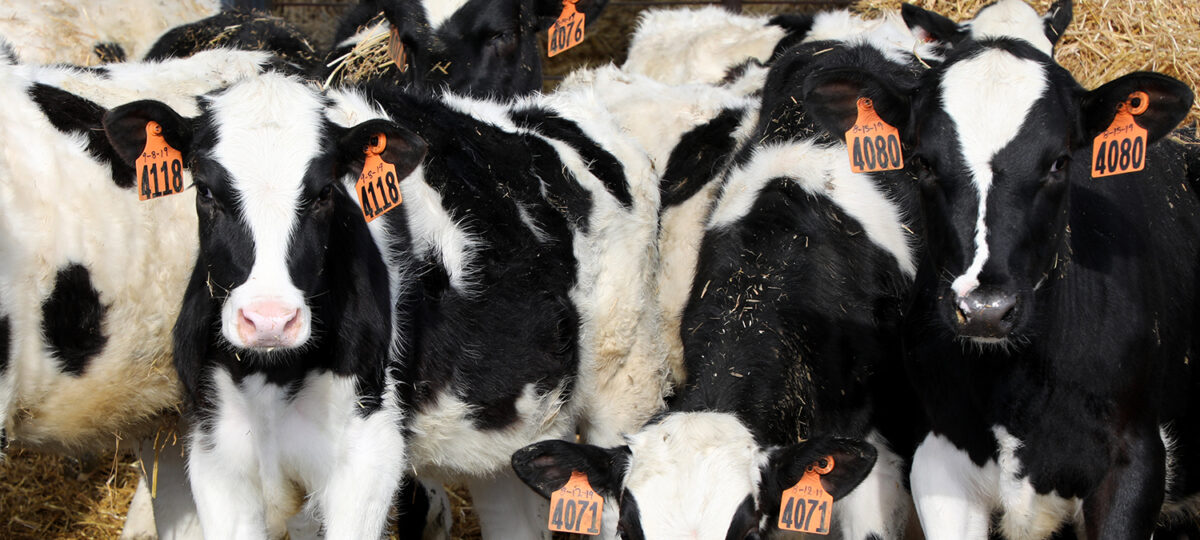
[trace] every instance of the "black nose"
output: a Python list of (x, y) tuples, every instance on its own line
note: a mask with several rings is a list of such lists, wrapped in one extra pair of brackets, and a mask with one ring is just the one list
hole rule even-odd
[(960, 334), (969, 337), (1004, 339), (1012, 331), (1018, 302), (1016, 295), (995, 291), (975, 291), (956, 300), (955, 310)]

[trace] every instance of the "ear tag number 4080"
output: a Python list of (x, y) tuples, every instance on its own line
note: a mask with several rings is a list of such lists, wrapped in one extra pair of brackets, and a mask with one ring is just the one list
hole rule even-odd
[(146, 143), (142, 152), (135, 160), (135, 171), (138, 177), (139, 200), (143, 201), (182, 192), (184, 188), (183, 183), (183, 166), (181, 152), (169, 145), (163, 136), (161, 125), (153, 120), (146, 123)]
[(782, 493), (778, 525), (778, 529), (824, 535), (829, 533), (832, 513), (833, 498), (822, 486), (820, 476), (829, 473), (834, 467), (833, 457), (824, 458), (825, 463), (818, 467), (810, 465), (798, 483)]
[(373, 141), (365, 150), (366, 156), (363, 169), (356, 183), (356, 192), (358, 193), (364, 217), (368, 223), (399, 206), (402, 201), (395, 165), (387, 162), (380, 156), (386, 148), (387, 136), (381, 133), (374, 136)]
[(852, 172), (858, 173), (897, 170), (903, 167), (903, 158), (898, 130), (881, 119), (873, 107), (873, 100), (861, 96), (856, 103), (858, 111), (856, 123), (846, 132), (845, 137), (851, 163)]
[(603, 497), (592, 488), (584, 473), (574, 470), (566, 485), (551, 494), (551, 511), (548, 528), (552, 531), (586, 535), (598, 535), (602, 525)]
[(1111, 125), (1093, 140), (1092, 177), (1098, 178), (1144, 170), (1147, 140), (1147, 131), (1136, 124), (1134, 117), (1145, 112), (1149, 105), (1149, 95), (1139, 90), (1130, 94), (1126, 101), (1120, 104), (1118, 111)]
[(581, 43), (585, 37), (585, 15), (577, 11), (575, 5), (576, 0), (563, 0), (563, 9), (560, 16), (548, 31), (548, 56), (552, 57)]

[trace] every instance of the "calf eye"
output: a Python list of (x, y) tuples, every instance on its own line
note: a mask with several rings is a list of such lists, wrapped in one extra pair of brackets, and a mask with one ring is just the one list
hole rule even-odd
[(193, 185), (196, 190), (198, 198), (204, 201), (211, 201), (213, 198), (211, 191), (205, 184), (198, 182), (194, 182)]
[(494, 34), (488, 40), (488, 46), (494, 51), (497, 56), (507, 56), (513, 53), (516, 49), (517, 44), (516, 35), (512, 32), (507, 31)]
[(1051, 173), (1056, 173), (1061, 171), (1065, 168), (1069, 161), (1069, 156), (1063, 155), (1056, 159), (1052, 164), (1050, 170)]
[(318, 200), (323, 202), (328, 200), (332, 194), (333, 188), (333, 184), (328, 184), (318, 193)]

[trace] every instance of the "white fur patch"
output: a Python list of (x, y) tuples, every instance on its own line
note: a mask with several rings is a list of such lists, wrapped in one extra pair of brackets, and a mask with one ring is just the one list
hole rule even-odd
[(804, 38), (805, 42), (829, 40), (838, 41), (852, 45), (865, 44), (877, 49), (893, 62), (905, 64), (911, 62), (910, 54), (925, 59), (940, 59), (935, 48), (935, 44), (926, 42), (913, 33), (896, 10), (885, 11), (882, 16), (871, 19), (865, 18), (848, 10), (833, 10), (817, 13), (814, 17), (813, 26)]
[(813, 194), (828, 198), (861, 224), (874, 243), (894, 256), (901, 270), (910, 277), (915, 275), (915, 258), (910, 245), (909, 234), (904, 228), (899, 207), (879, 191), (868, 176), (851, 172), (844, 145), (822, 146), (809, 141), (797, 141), (789, 143), (759, 147), (749, 162), (731, 171), (708, 224), (709, 230), (729, 226), (747, 215), (764, 187), (773, 179), (786, 178)]
[(443, 23), (462, 9), (470, 0), (422, 0), (421, 3), (425, 10), (427, 19), (431, 28), (436, 29), (440, 27)]
[(873, 534), (878, 538), (903, 538), (910, 507), (909, 498), (903, 479), (904, 460), (890, 449), (889, 445), (876, 431), (872, 431), (865, 439), (875, 447), (878, 456), (875, 464), (868, 476), (857, 487), (838, 502), (837, 522), (844, 539), (864, 539)]
[(959, 145), (978, 196), (977, 219), (975, 233), (975, 252), (971, 263), (964, 273), (953, 281), (952, 288), (961, 299), (979, 286), (978, 277), (988, 257), (986, 214), (987, 200), (993, 177), (992, 158), (1018, 136), (1034, 103), (1041, 98), (1048, 85), (1043, 67), (1036, 62), (1019, 58), (1001, 50), (987, 50), (977, 56), (950, 66), (944, 73), (941, 83), (943, 108), (955, 124)]
[(623, 70), (644, 75), (668, 84), (700, 83), (713, 84), (723, 79), (729, 69), (750, 59), (765, 62), (785, 33), (781, 27), (766, 24), (769, 18), (733, 14), (720, 7), (714, 6), (696, 9), (653, 9), (644, 11), (639, 15), (638, 26), (630, 42), (627, 59), (622, 66)]
[(1029, 479), (1021, 477), (1023, 468), (1015, 453), (1022, 445), (1021, 441), (1010, 435), (1003, 426), (994, 426), (992, 430), (999, 446), (998, 464), (1000, 469), (998, 493), (1003, 514), (1000, 521), (1000, 528), (1008, 538), (1026, 538), (1037, 539), (1050, 537), (1062, 522), (1080, 510), (1081, 501), (1063, 498), (1053, 493), (1044, 495), (1036, 493)]
[(1032, 7), (1023, 0), (1001, 0), (981, 10), (969, 24), (971, 35), (975, 40), (1006, 37), (1020, 39), (1028, 42), (1047, 55), (1052, 55), (1052, 44), (1045, 32), (1045, 21)]
[(748, 495), (757, 500), (762, 468), (769, 458), (758, 446), (749, 430), (731, 414), (706, 412), (673, 413), (629, 438), (627, 442), (632, 454), (625, 485), (637, 500), (645, 538), (693, 538), (699, 540), (723, 540), (737, 509)]
[(910, 478), (912, 495), (926, 540), (982, 540), (987, 538), (1000, 470), (993, 461), (981, 468), (975, 465), (967, 454), (942, 436), (930, 433), (915, 451)]

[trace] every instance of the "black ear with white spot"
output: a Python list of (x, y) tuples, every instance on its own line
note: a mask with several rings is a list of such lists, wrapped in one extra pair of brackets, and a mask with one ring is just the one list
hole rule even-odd
[(519, 478), (544, 497), (549, 498), (550, 494), (566, 485), (573, 471), (586, 473), (590, 485), (603, 496), (617, 497), (623, 486), (623, 479), (629, 458), (628, 447), (606, 449), (591, 445), (574, 443), (558, 440), (549, 440), (530, 445), (515, 452), (512, 457), (512, 467)]
[(853, 127), (858, 117), (857, 99), (863, 97), (871, 99), (875, 110), (883, 120), (900, 131), (901, 138), (907, 138), (907, 124), (910, 104), (907, 98), (887, 84), (864, 70), (853, 68), (839, 68), (826, 71), (818, 71), (808, 77), (804, 84), (803, 92), (805, 105), (817, 121), (828, 133), (844, 140), (846, 131)]
[(1145, 92), (1149, 98), (1147, 110), (1134, 116), (1136, 124), (1147, 130), (1147, 143), (1151, 143), (1171, 132), (1186, 116), (1193, 102), (1193, 93), (1187, 85), (1173, 78), (1154, 72), (1138, 72), (1123, 76), (1085, 94), (1080, 103), (1080, 113), (1082, 136), (1075, 143), (1078, 148), (1090, 145), (1093, 139), (1110, 126), (1122, 102), (1126, 101), (1133, 92)]
[(1056, 43), (1063, 34), (1073, 18), (1073, 8), (1071, 0), (1058, 0), (1049, 8), (1044, 17), (1045, 33), (1052, 45)]
[(970, 34), (954, 21), (938, 13), (905, 3), (901, 7), (901, 15), (906, 24), (919, 40), (940, 42), (950, 45), (955, 45)]
[[(535, 14), (539, 21), (539, 30), (547, 30), (561, 14), (563, 9), (563, 0), (533, 0)], [(606, 7), (609, 0), (576, 0), (575, 9), (584, 15), (586, 28), (590, 29)]]
[(380, 134), (386, 136), (386, 144), (381, 156), (383, 160), (394, 165), (398, 178), (406, 178), (423, 160), (427, 151), (427, 144), (422, 138), (413, 132), (389, 120), (377, 119), (361, 123), (347, 130), (338, 143), (338, 158), (339, 174), (356, 174), (360, 172), (365, 160), (367, 147), (373, 145)]
[(874, 466), (878, 453), (872, 445), (861, 440), (823, 437), (777, 449), (771, 455), (763, 473), (763, 479), (760, 485), (761, 509), (773, 524), (777, 520), (782, 493), (798, 483), (810, 465), (822, 465), (826, 457), (833, 457), (834, 469), (821, 476), (822, 486), (836, 501), (849, 493), (862, 482)]
[(107, 112), (104, 116), (102, 122), (109, 141), (118, 154), (131, 167), (146, 147), (146, 124), (151, 121), (157, 122), (162, 128), (162, 133), (166, 142), (181, 153), (186, 165), (190, 152), (193, 128), (191, 119), (181, 116), (164, 103), (151, 100), (142, 100), (119, 106)]

